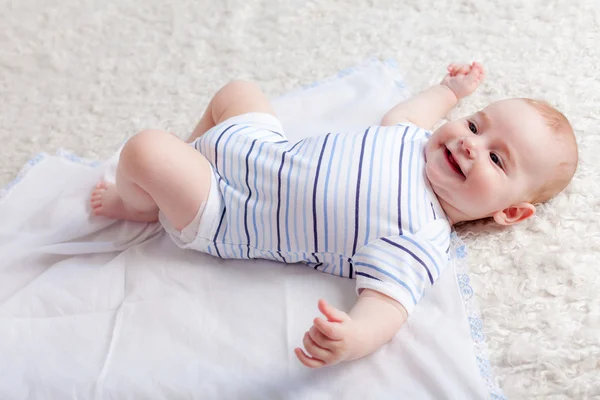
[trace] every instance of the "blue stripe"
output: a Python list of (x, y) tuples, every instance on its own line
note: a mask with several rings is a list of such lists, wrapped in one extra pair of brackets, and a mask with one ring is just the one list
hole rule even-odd
[[(392, 195), (393, 191), (391, 187), (388, 190), (388, 215), (385, 219), (387, 226), (387, 230), (385, 235), (378, 235), (381, 236), (389, 236), (397, 234), (397, 232), (392, 230), (393, 226), (392, 221), (392, 214), (393, 216), (392, 207), (393, 203), (392, 199)], [(399, 137), (398, 130), (399, 127), (394, 127), (394, 134), (392, 137), (392, 145), (389, 147), (394, 149), (397, 148), (397, 141)], [(391, 166), (393, 163), (394, 156), (390, 156), (389, 165)], [(390, 174), (390, 183), (393, 178), (392, 174)]]
[[(387, 266), (392, 270), (400, 272), (412, 281), (412, 277), (404, 270), (407, 269), (413, 272), (418, 279), (420, 283), (424, 283), (424, 277), (419, 272), (412, 268), (411, 264), (407, 260), (398, 257), (398, 254), (394, 254), (390, 252), (380, 248), (375, 248), (379, 251), (388, 255), (392, 257), (390, 259), (386, 259), (378, 257), (372, 254), (359, 253), (355, 254), (354, 259), (364, 258), (368, 260), (375, 260)], [(389, 260), (392, 260), (396, 262), (401, 262), (409, 268), (403, 268), (399, 266), (391, 264)]]
[[(364, 133), (362, 139), (359, 158), (356, 189), (354, 216), (355, 221), (354, 238), (353, 242), (352, 255), (355, 254), (357, 246), (359, 225), (360, 199), (360, 189), (362, 174), (362, 166), (364, 157), (365, 145), (367, 136), (369, 132), (369, 128), (367, 128)], [(350, 263), (349, 267), (349, 278), (352, 278), (354, 269), (352, 263)]]
[(379, 281), (381, 281), (381, 280), (373, 276), (366, 273), (360, 272), (356, 272), (355, 275), (358, 276), (362, 276)]
[(413, 167), (414, 159), (413, 161), (414, 145), (414, 131), (413, 133), (413, 137), (410, 141), (410, 147), (408, 167), (408, 174), (407, 197), (407, 212), (409, 223), (409, 232), (414, 235), (413, 222), (413, 209), (412, 204), (414, 201), (412, 197), (412, 181)]
[[(419, 248), (431, 261), (435, 267), (436, 269), (437, 275), (439, 278), (440, 272), (440, 268), (439, 268), (437, 263), (427, 250), (426, 250), (417, 242), (408, 237), (404, 236), (405, 237), (401, 237), (415, 246)], [(440, 257), (440, 259), (443, 259), (437, 250), (435, 246), (432, 246), (433, 251), (437, 253), (438, 257)]]
[(216, 241), (223, 223), (226, 211), (226, 207), (224, 207), (222, 213), (217, 229), (215, 235), (213, 239), (213, 243), (218, 256), (221, 258), (223, 258), (218, 248), (217, 243)]
[(314, 180), (313, 195), (312, 201), (313, 205), (313, 223), (314, 245), (314, 251), (318, 253), (318, 245), (317, 212), (317, 203), (316, 198), (319, 176), (323, 155), (325, 150), (330, 133), (325, 136), (322, 146), (320, 154), (318, 161)]
[[(226, 178), (227, 176), (226, 170), (226, 162), (225, 157), (227, 153), (226, 150), (234, 134), (246, 128), (247, 127), (242, 127), (230, 133), (225, 142), (222, 151), (223, 160), (222, 163), (222, 176)], [(232, 166), (233, 161), (233, 157), (229, 157), (231, 158), (230, 165)], [(227, 184), (231, 183), (226, 179), (224, 180)], [(219, 165), (217, 164), (215, 163), (215, 165)], [(216, 148), (215, 151), (216, 153)]]
[(268, 131), (273, 133), (283, 138), (285, 138), (283, 134), (279, 132), (269, 129), (267, 129)]
[[(298, 172), (297, 180), (295, 178), (295, 184), (293, 196), (295, 200), (294, 204), (294, 208), (296, 211), (296, 217), (293, 222), (294, 229), (293, 230), (293, 234), (295, 242), (295, 248), (306, 248), (306, 245), (302, 246), (300, 244), (299, 234), (301, 222), (297, 220), (298, 217), (304, 219), (304, 209), (299, 206), (298, 204), (300, 196), (299, 195), (299, 184), (301, 180), (305, 183), (300, 177)], [(301, 148), (299, 148), (296, 157), (300, 158), (299, 172), (301, 171), (303, 166), (306, 166), (308, 170), (308, 167), (303, 159), (306, 153), (309, 146), (305, 146), (308, 141), (303, 139), (302, 142)], [(306, 192), (306, 189), (301, 191)], [(307, 255), (304, 255), (305, 260)], [(304, 151), (300, 153), (302, 149)]]
[(398, 211), (397, 215), (398, 219), (398, 225), (399, 235), (403, 235), (402, 223), (402, 219), (401, 217), (402, 213), (401, 209), (402, 189), (402, 166), (405, 140), (407, 132), (409, 127), (406, 125), (402, 138), (402, 142), (400, 151), (399, 164), (399, 173), (398, 196)]
[(218, 167), (218, 147), (219, 143), (226, 132), (234, 126), (236, 125), (232, 125), (228, 127), (220, 134), (215, 143), (214, 156), (214, 165)]
[(329, 251), (328, 240), (328, 229), (327, 198), (329, 191), (329, 182), (332, 163), (334, 156), (335, 149), (337, 141), (339, 135), (335, 135), (332, 145), (332, 147), (329, 153), (329, 161), (326, 176), (324, 188), (324, 251)]
[[(257, 161), (260, 156), (262, 149), (266, 142), (262, 142), (259, 147), (256, 156), (254, 160), (254, 184), (256, 195), (255, 201), (253, 207), (253, 225), (254, 229), (255, 239), (257, 243), (257, 248), (264, 248), (264, 243), (259, 243), (258, 240), (259, 235), (258, 234), (257, 220), (256, 219), (257, 213), (256, 209), (260, 199), (260, 193), (257, 184), (257, 178), (258, 174), (257, 165)], [(262, 230), (264, 231), (264, 220), (262, 220), (263, 228)]]
[(257, 139), (254, 139), (246, 155), (246, 175), (245, 179), (246, 185), (248, 189), (248, 194), (244, 206), (244, 228), (246, 235), (247, 243), (246, 241), (247, 253), (247, 258), (251, 258), (250, 255), (250, 237), (247, 220), (248, 216), (248, 204), (252, 195), (252, 190), (249, 183), (249, 157), (255, 145)]
[(375, 157), (375, 152), (377, 139), (380, 127), (378, 126), (373, 137), (373, 142), (371, 145), (371, 155), (369, 169), (369, 174), (367, 190), (366, 220), (366, 225), (364, 245), (366, 245), (369, 241), (370, 234), (371, 214), (371, 199), (372, 185), (373, 169), (374, 171), (373, 165)]
[[(287, 246), (287, 250), (291, 252), (290, 237), (290, 229), (289, 218), (290, 204), (289, 206), (290, 200), (290, 186), (291, 188), (290, 180), (291, 174), (293, 167), (293, 161), (294, 155), (291, 154), (292, 150), (300, 143), (305, 144), (302, 142), (296, 142), (290, 149), (285, 152), (290, 152), (289, 163), (287, 178), (287, 192), (286, 201), (285, 224), (285, 229)], [(298, 151), (299, 151), (302, 146), (298, 146)]]
[[(351, 164), (354, 159), (354, 154), (357, 136), (358, 135), (352, 135), (352, 146), (350, 156), (348, 159), (350, 162), (350, 167), (348, 170), (346, 184), (346, 192), (344, 197), (345, 201), (344, 206), (344, 242), (343, 244), (344, 248), (344, 252), (347, 252), (348, 234), (349, 231), (348, 226), (348, 221), (351, 217), (348, 204), (350, 197), (349, 190), (350, 192), (350, 181), (352, 173)], [(351, 268), (349, 268), (349, 275), (350, 277)]]
[[(213, 243), (215, 247), (218, 257), (223, 258), (223, 256), (220, 252), (217, 245), (217, 238), (223, 223), (226, 211), (226, 207), (224, 207), (222, 213), (217, 230), (213, 239)], [(221, 140), (228, 131), (235, 125), (229, 126), (221, 132), (215, 143), (214, 156), (214, 164), (218, 169), (218, 146)], [(223, 151), (225, 150), (228, 141), (227, 140), (223, 147)], [(229, 138), (232, 136), (230, 134)], [(219, 178), (222, 179), (224, 178)]]
[[(223, 194), (224, 199), (228, 197), (232, 200), (228, 203), (234, 205), (230, 209), (231, 219), (237, 221), (241, 213), (239, 205), (233, 204), (234, 198), (234, 194), (235, 180), (233, 177), (238, 174), (231, 174), (231, 183), (227, 179), (228, 176), (226, 170), (227, 161), (229, 161), (230, 168), (233, 172), (233, 161), (235, 157), (230, 156), (226, 159), (226, 154), (236, 154), (233, 150), (229, 153), (227, 150), (229, 143), (235, 134), (247, 128), (246, 126), (242, 126), (242, 127), (230, 133), (223, 147), (222, 154), (223, 159), (222, 164), (223, 164), (222, 175), (225, 179), (225, 182), (231, 187), (227, 187)], [(226, 224), (223, 233), (222, 240), (223, 242), (236, 243), (235, 239), (233, 237), (234, 226), (230, 226), (230, 224)], [(229, 258), (228, 249), (234, 250), (230, 247), (223, 247), (223, 251)], [(239, 224), (234, 224), (238, 234), (238, 238), (242, 239), (239, 230)], [(235, 256), (233, 252), (230, 256), (235, 258)], [(235, 149), (235, 142), (231, 144)], [(229, 240), (226, 239), (229, 233)], [(242, 242), (239, 239), (237, 242)]]
[[(334, 190), (334, 204), (338, 207), (338, 194), (341, 190), (339, 187), (340, 178), (340, 174), (342, 170), (342, 161), (345, 154), (346, 144), (348, 141), (348, 136), (344, 136), (341, 140), (341, 151), (339, 152), (340, 156), (340, 161), (337, 168), (335, 180), (336, 186), (336, 190)], [(334, 212), (333, 214), (334, 220), (333, 224), (334, 230), (334, 241), (336, 248), (339, 246), (337, 235), (338, 225), (338, 216), (339, 212)], [(342, 271), (342, 265), (343, 259), (340, 254), (340, 259), (339, 270)], [(346, 245), (342, 242), (342, 246)]]
[(277, 176), (278, 181), (277, 188), (277, 198), (276, 221), (277, 245), (277, 254), (282, 258), (283, 262), (286, 262), (285, 257), (281, 253), (281, 243), (280, 220), (281, 198), (281, 173), (283, 166), (285, 162), (285, 158), (286, 152), (284, 151), (281, 157), (281, 161)]
[[(274, 154), (277, 149), (272, 142), (264, 140), (273, 135), (269, 135), (264, 138), (260, 148), (262, 151), (262, 145), (267, 144), (264, 157), (261, 157), (261, 170), (260, 177), (264, 178), (268, 177), (269, 181), (268, 185), (263, 179), (260, 183), (260, 187), (264, 189), (264, 199), (260, 202), (257, 213), (260, 218), (262, 229), (260, 229), (260, 238), (261, 248), (273, 248), (274, 246), (272, 238), (274, 236), (272, 231), (273, 221), (272, 209), (274, 201), (273, 200), (272, 182), (273, 174), (269, 167), (273, 164), (270, 159), (270, 153), (272, 149)], [(274, 257), (275, 260), (280, 261), (279, 257)]]
[[(237, 217), (235, 217), (236, 224), (235, 225), (237, 238), (234, 242), (233, 235), (233, 229), (231, 229), (232, 237), (231, 244), (236, 243), (239, 251), (239, 258), (244, 259), (244, 234), (243, 230), (247, 230), (245, 224), (246, 220), (244, 215), (241, 214), (246, 212), (246, 208), (243, 201), (243, 198), (248, 196), (245, 193), (245, 180), (243, 176), (243, 164), (247, 164), (247, 155), (245, 160), (243, 160), (242, 155), (249, 139), (251, 135), (256, 133), (259, 129), (250, 129), (243, 136), (239, 136), (233, 145), (239, 144), (240, 150), (235, 152), (236, 157), (230, 157), (231, 161), (230, 162), (233, 172), (234, 160), (236, 165), (235, 171), (240, 171), (234, 175), (238, 178), (236, 179), (232, 178), (232, 182), (235, 182), (235, 188), (237, 188), (238, 196), (235, 196), (236, 192), (235, 189), (231, 191), (232, 201), (236, 200), (235, 208), (236, 208)], [(254, 146), (256, 139), (252, 139), (250, 142), (252, 148)], [(247, 167), (245, 171), (249, 171)]]
[[(271, 249), (275, 247), (275, 243), (273, 239), (275, 235), (275, 232), (273, 232), (273, 213), (272, 211), (275, 204), (275, 200), (273, 190), (273, 176), (275, 175), (271, 169), (275, 164), (275, 157), (276, 146), (268, 146), (267, 156), (263, 164), (267, 164), (266, 165), (268, 169), (267, 174), (269, 181), (267, 188), (272, 189), (267, 191), (270, 195), (268, 200), (268, 207), (265, 218), (268, 218), (267, 229), (265, 229), (265, 242), (267, 247)], [(273, 150), (273, 159), (271, 160), (270, 150)], [(279, 261), (279, 257), (277, 257), (273, 254), (275, 260)], [(268, 233), (268, 241), (266, 235)]]
[[(381, 237), (381, 209), (383, 205), (382, 202), (382, 192), (383, 187), (381, 185), (378, 191), (377, 189), (377, 195), (375, 207), (376, 218), (376, 222), (375, 237), (377, 238)], [(390, 135), (386, 133), (390, 130), (384, 130), (383, 132), (384, 136), (380, 151), (382, 153), (379, 159), (379, 163), (378, 170), (382, 175), (379, 180), (382, 182), (389, 177), (383, 175), (383, 170), (384, 156), (387, 152), (384, 151), (389, 148), (386, 146), (388, 139)], [(385, 190), (390, 191), (389, 187), (385, 187)]]
[(328, 255), (327, 253), (321, 253), (323, 258), (323, 267), (321, 270), (321, 272), (326, 272), (328, 268), (331, 264), (331, 263), (327, 261)]
[(413, 305), (417, 303), (415, 296), (409, 286), (399, 279), (388, 272), (380, 268), (370, 264), (361, 262), (356, 262), (355, 265), (358, 266), (364, 266), (375, 270), (393, 279), (394, 280), (407, 290), (411, 297), (413, 301)]
[[(312, 162), (313, 157), (315, 153), (311, 151), (309, 158), (306, 162), (307, 171), (304, 182), (307, 184), (304, 188), (303, 204), (301, 209), (307, 214), (309, 213), (310, 207), (307, 199), (309, 190), (308, 189), (308, 185)], [(309, 221), (308, 215), (305, 215), (303, 219), (303, 223), (304, 241), (305, 239), (304, 245), (308, 250), (310, 245), (307, 225), (308, 219)], [(318, 140), (312, 139), (311, 141), (313, 145), (311, 149), (314, 150), (318, 144)]]
[(405, 247), (401, 245), (391, 241), (390, 240), (386, 238), (382, 238), (381, 240), (391, 245), (401, 249), (408, 253), (410, 255), (418, 262), (424, 267), (427, 272), (430, 284), (433, 284), (433, 278), (430, 271), (425, 263), (417, 256), (408, 249)]
[[(352, 252), (351, 254), (354, 255), (356, 251), (357, 246), (359, 225), (360, 189), (362, 170), (362, 165), (364, 157), (365, 144), (367, 136), (369, 132), (369, 127), (363, 134), (359, 159), (358, 167), (357, 180), (355, 202), (355, 208), (354, 213), (355, 221), (354, 238)], [(353, 274), (353, 269), (352, 265), (350, 266), (349, 277), (351, 278)]]
[[(222, 246), (222, 251), (225, 258), (230, 258), (229, 253), (230, 246), (229, 246), (224, 243), (228, 243), (225, 239), (227, 235), (227, 233), (229, 229), (229, 223), (225, 222), (223, 231), (220, 239)], [(227, 196), (227, 193), (230, 191), (228, 186), (225, 187), (227, 191), (228, 192), (224, 191), (223, 195), (224, 201), (224, 203)]]

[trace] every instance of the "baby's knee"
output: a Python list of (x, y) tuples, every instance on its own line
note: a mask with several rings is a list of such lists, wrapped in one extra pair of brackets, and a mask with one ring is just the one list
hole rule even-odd
[(153, 160), (156, 160), (157, 156), (165, 149), (165, 140), (176, 139), (167, 133), (159, 130), (145, 130), (140, 132), (127, 141), (121, 152), (119, 161), (120, 165), (128, 169), (138, 171), (146, 170), (153, 164)]
[(227, 83), (219, 92), (225, 97), (233, 96), (236, 97), (243, 94), (261, 92), (260, 87), (255, 83), (251, 81), (239, 79), (235, 79)]
[(234, 80), (223, 87), (214, 97), (212, 103), (212, 113), (213, 121), (217, 124), (233, 116), (239, 115), (251, 112), (259, 112), (275, 114), (268, 99), (257, 84), (253, 82), (242, 80)]
[(232, 80), (220, 89), (215, 96), (214, 101), (213, 99), (214, 114), (218, 115), (223, 114), (226, 109), (232, 105), (246, 99), (250, 99), (262, 94), (260, 87), (256, 83), (245, 80)]

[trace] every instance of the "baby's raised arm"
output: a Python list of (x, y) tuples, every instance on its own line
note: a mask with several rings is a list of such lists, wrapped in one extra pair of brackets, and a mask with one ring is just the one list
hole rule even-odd
[(296, 348), (295, 352), (300, 361), (307, 367), (316, 368), (344, 361), (354, 360), (370, 354), (389, 341), (395, 335), (407, 318), (407, 312), (401, 304), (389, 297), (371, 289), (363, 289), (349, 315), (329, 305), (322, 298), (318, 304), (318, 308), (327, 319), (316, 317), (312, 327), (304, 334), (303, 343), (306, 353), (301, 348)]
[(393, 125), (404, 122), (410, 122), (425, 129), (429, 130), (455, 106), (459, 100), (472, 94), (484, 79), (485, 75), (483, 66), (475, 61), (470, 65), (449, 64), (448, 73), (441, 82), (397, 105), (385, 114), (382, 120), (381, 125)]

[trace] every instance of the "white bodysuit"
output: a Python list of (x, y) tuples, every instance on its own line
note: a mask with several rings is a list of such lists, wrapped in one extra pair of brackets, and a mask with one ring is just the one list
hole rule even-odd
[(194, 142), (193, 146), (210, 161), (214, 173), (213, 186), (202, 215), (198, 232), (186, 240), (174, 237), (179, 246), (206, 252), (218, 257), (243, 259), (260, 258), (289, 263), (303, 263), (320, 271), (357, 280), (357, 290), (369, 288), (385, 294), (400, 302), (410, 314), (420, 298), (439, 276), (447, 264), (451, 227), (425, 175), (425, 147), (431, 133), (414, 125), (373, 126), (361, 132), (333, 133), (292, 142), (286, 141), (281, 124), (277, 118), (268, 114), (251, 113), (230, 118), (211, 129)]

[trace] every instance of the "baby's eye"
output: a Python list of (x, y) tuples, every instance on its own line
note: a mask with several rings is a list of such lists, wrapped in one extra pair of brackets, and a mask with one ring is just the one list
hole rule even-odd
[(472, 133), (477, 134), (478, 132), (477, 126), (472, 122), (470, 120), (468, 123), (468, 126)]
[(499, 157), (494, 153), (490, 153), (490, 157), (492, 161), (493, 162), (498, 165), (501, 166), (501, 162)]

